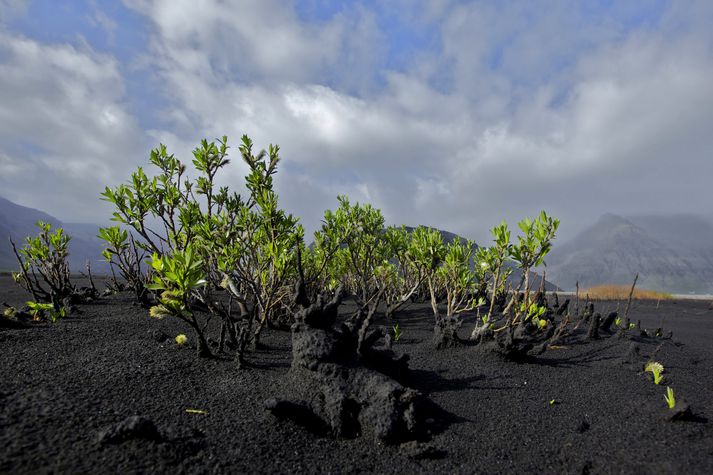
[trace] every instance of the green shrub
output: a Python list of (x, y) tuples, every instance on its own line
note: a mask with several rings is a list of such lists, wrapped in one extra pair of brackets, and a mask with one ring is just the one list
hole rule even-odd
[(530, 287), (529, 283), (530, 271), (532, 268), (544, 264), (544, 259), (551, 249), (553, 240), (556, 232), (559, 226), (559, 220), (551, 218), (542, 210), (540, 215), (533, 220), (529, 218), (525, 218), (518, 223), (518, 226), (521, 230), (523, 234), (518, 237), (518, 243), (510, 246), (510, 257), (517, 263), (523, 274), (525, 309), (529, 308), (530, 300)]
[(37, 236), (30, 236), (26, 238), (24, 246), (18, 250), (14, 241), (10, 240), (13, 250), (20, 266), (19, 272), (13, 273), (13, 278), (20, 286), (31, 294), (36, 302), (51, 304), (57, 312), (62, 308), (64, 299), (75, 293), (75, 287), (71, 282), (68, 261), (70, 236), (66, 235), (61, 227), (53, 231), (50, 224), (39, 221), (36, 225), (40, 231)]
[(177, 250), (172, 254), (161, 256), (157, 253), (152, 254), (151, 265), (155, 273), (152, 282), (147, 287), (157, 292), (158, 305), (154, 306), (150, 309), (150, 315), (155, 318), (161, 318), (171, 316), (181, 319), (192, 327), (196, 335), (198, 355), (202, 357), (211, 355), (204, 333), (208, 322), (200, 324), (191, 306), (192, 293), (198, 291), (205, 285), (203, 261), (194, 252), (190, 244), (185, 251)]

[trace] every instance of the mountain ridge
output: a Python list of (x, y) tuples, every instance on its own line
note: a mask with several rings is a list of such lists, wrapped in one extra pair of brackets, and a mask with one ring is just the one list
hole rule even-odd
[(624, 217), (607, 212), (591, 225), (566, 242), (555, 246), (547, 261), (547, 273), (551, 280), (566, 289), (573, 289), (577, 281), (584, 287), (605, 284), (630, 284), (639, 273), (639, 287), (675, 293), (713, 293), (713, 224), (702, 217), (693, 215), (672, 215), (656, 216), (648, 215)]
[(7, 271), (19, 269), (19, 265), (13, 252), (10, 242), (10, 238), (15, 242), (18, 249), (24, 245), (25, 236), (37, 235), (38, 231), (35, 222), (41, 221), (51, 224), (53, 228), (62, 227), (71, 238), (69, 262), (71, 271), (76, 272), (85, 271), (87, 261), (91, 261), (92, 269), (98, 273), (109, 272), (108, 265), (101, 256), (103, 245), (101, 240), (97, 236), (99, 225), (88, 223), (66, 223), (40, 210), (20, 205), (0, 196), (0, 270)]

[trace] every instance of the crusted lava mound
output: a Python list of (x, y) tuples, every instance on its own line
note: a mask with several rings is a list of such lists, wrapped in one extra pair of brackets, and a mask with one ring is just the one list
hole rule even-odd
[(408, 375), (408, 355), (397, 356), (392, 350), (390, 334), (382, 328), (371, 328), (372, 313), (359, 310), (343, 323), (336, 325), (337, 311), (342, 299), (342, 292), (338, 291), (327, 303), (321, 294), (315, 303), (303, 307), (295, 316), (295, 323), (291, 326), (293, 358), (290, 373), (292, 394), (285, 398), (272, 398), (265, 401), (265, 407), (277, 417), (290, 419), (316, 433), (339, 438), (369, 437), (388, 443), (397, 443), (417, 438), (420, 428), (419, 408), (425, 399), (419, 392), (401, 384)]

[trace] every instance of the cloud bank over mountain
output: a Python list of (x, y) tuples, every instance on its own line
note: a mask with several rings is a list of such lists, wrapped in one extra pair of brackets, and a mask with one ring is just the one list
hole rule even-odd
[[(708, 155), (713, 146), (713, 89), (708, 86), (713, 73), (713, 5), (709, 2), (644, 1), (592, 6), (572, 1), (523, 2), (402, 1), (211, 1), (127, 0), (120, 4), (4, 1), (0, 5), (0, 186), (8, 199), (48, 211), (63, 220), (100, 222), (109, 216), (109, 208), (97, 198), (104, 185), (121, 183), (135, 166), (147, 163), (148, 149), (162, 142), (187, 163), (198, 140), (227, 134), (235, 145), (242, 133), (250, 134), (259, 146), (279, 142), (284, 159), (276, 185), (286, 208), (302, 217), (308, 230), (318, 226), (323, 209), (335, 205), (337, 193), (379, 206), (391, 223), (426, 224), (488, 242), (487, 229), (504, 218), (512, 222), (543, 208), (562, 219), (562, 236), (572, 235), (606, 210), (622, 214), (709, 213), (713, 164)], [(245, 170), (236, 158), (222, 182), (239, 187)]]

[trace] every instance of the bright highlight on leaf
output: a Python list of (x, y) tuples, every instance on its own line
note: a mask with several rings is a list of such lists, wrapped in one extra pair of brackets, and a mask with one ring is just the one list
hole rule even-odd
[(649, 372), (652, 373), (654, 379), (654, 383), (659, 385), (663, 378), (662, 373), (664, 372), (664, 368), (662, 364), (654, 361), (650, 361), (646, 363), (644, 368), (645, 372)]
[(393, 326), (394, 337), (394, 341), (398, 342), (400, 339), (402, 335), (402, 332), (399, 327), (398, 323)]
[(667, 387), (667, 393), (664, 397), (666, 401), (669, 408), (669, 409), (673, 410), (676, 404), (676, 402), (674, 392), (672, 388), (671, 387)]

